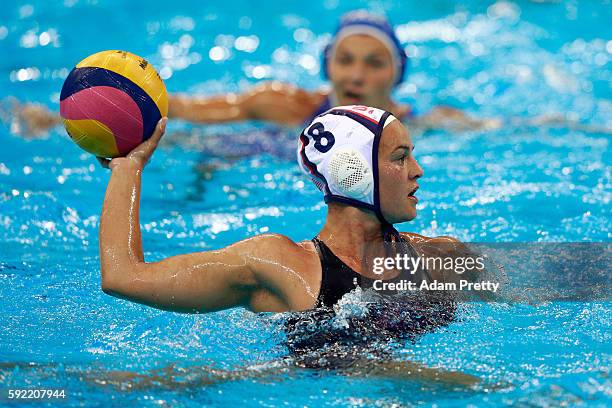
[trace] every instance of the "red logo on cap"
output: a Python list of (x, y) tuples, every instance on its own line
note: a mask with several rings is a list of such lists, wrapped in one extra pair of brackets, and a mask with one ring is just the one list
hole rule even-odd
[(379, 119), (375, 116), (376, 110), (370, 107), (361, 105), (355, 105), (351, 106), (342, 108), (350, 111), (376, 124), (379, 124)]

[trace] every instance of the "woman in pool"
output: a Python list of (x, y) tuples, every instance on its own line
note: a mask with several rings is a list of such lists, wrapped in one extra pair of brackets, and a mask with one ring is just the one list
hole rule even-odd
[(425, 126), (434, 127), (452, 122), (457, 126), (472, 128), (493, 124), (489, 121), (483, 122), (469, 118), (459, 110), (448, 107), (437, 107), (428, 114), (417, 118), (411, 106), (395, 102), (392, 98), (392, 90), (403, 81), (407, 63), (407, 57), (389, 22), (383, 17), (361, 10), (348, 13), (343, 16), (331, 42), (325, 49), (323, 57), (323, 74), (331, 83), (331, 90), (311, 92), (278, 82), (265, 83), (242, 95), (229, 95), (213, 98), (198, 98), (176, 95), (170, 98), (170, 116), (195, 122), (205, 123), (244, 120), (260, 120), (292, 126), (308, 123), (313, 117), (333, 107), (356, 104), (371, 106), (389, 111), (403, 121), (413, 121)]
[(369, 268), (371, 254), (407, 253), (411, 256), (428, 255), (426, 247), (435, 247), (437, 243), (454, 245), (457, 241), (448, 237), (428, 238), (412, 233), (399, 233), (392, 224), (414, 219), (416, 215), (418, 180), (424, 173), (412, 154), (413, 145), (406, 127), (389, 112), (363, 106), (346, 106), (332, 109), (320, 115), (301, 133), (298, 160), (303, 171), (310, 176), (325, 195), (329, 210), (324, 227), (314, 239), (297, 243), (280, 234), (258, 235), (217, 250), (174, 256), (155, 262), (145, 262), (139, 220), (139, 206), (142, 172), (164, 133), (167, 119), (161, 119), (153, 136), (124, 158), (99, 159), (112, 173), (107, 189), (100, 221), (100, 253), (103, 291), (111, 295), (165, 310), (188, 313), (204, 313), (241, 306), (255, 312), (295, 312), (314, 313), (305, 319), (298, 315), (288, 319), (286, 326), (289, 347), (297, 367), (346, 369), (349, 375), (381, 375), (435, 380), (452, 384), (473, 385), (479, 380), (466, 374), (427, 368), (410, 362), (393, 360), (388, 351), (376, 347), (380, 339), (413, 339), (418, 335), (454, 321), (454, 304), (445, 297), (419, 298), (416, 302), (396, 304), (381, 302), (383, 309), (372, 308), (365, 322), (351, 322), (346, 329), (328, 331), (313, 337), (303, 335), (304, 322), (321, 321), (318, 317), (329, 318), (345, 295), (373, 287), (375, 281), (394, 282), (406, 278), (414, 282), (452, 279), (440, 271), (420, 269), (406, 276), (394, 269), (378, 274)]
[[(335, 108), (316, 118), (301, 134), (298, 156), (302, 168), (324, 193), (328, 208), (326, 224), (314, 240), (296, 243), (281, 235), (269, 234), (249, 238), (219, 250), (175, 256), (156, 262), (149, 263), (144, 261), (139, 222), (139, 201), (143, 168), (155, 149), (165, 129), (166, 118), (160, 122), (153, 136), (125, 157), (102, 162), (112, 170), (100, 221), (100, 252), (103, 290), (110, 294), (162, 309), (183, 312), (208, 312), (240, 306), (256, 312), (302, 311), (319, 307), (331, 307), (356, 286), (397, 277), (395, 269), (378, 276), (366, 268), (366, 254), (378, 245), (391, 242), (403, 242), (411, 254), (415, 255), (414, 242), (454, 242), (450, 237), (428, 238), (412, 233), (397, 233), (392, 224), (411, 220), (416, 217), (418, 180), (424, 173), (412, 154), (413, 145), (406, 127), (389, 112), (361, 106)], [(414, 276), (420, 279), (444, 279), (437, 272), (423, 270)]]
[[(278, 82), (264, 83), (241, 95), (230, 94), (212, 97), (195, 97), (180, 95), (169, 95), (169, 117), (199, 123), (215, 123), (254, 120), (259, 120), (283, 125), (296, 126), (308, 123), (312, 118), (334, 106), (357, 104), (372, 106), (392, 112), (399, 119), (421, 128), (444, 127), (458, 129), (490, 128), (498, 125), (496, 120), (474, 120), (455, 108), (438, 106), (427, 114), (416, 117), (411, 106), (395, 102), (392, 97), (392, 90), (403, 81), (407, 62), (407, 57), (391, 26), (385, 18), (363, 11), (354, 11), (343, 16), (332, 41), (325, 50), (323, 60), (323, 72), (331, 84), (331, 91), (307, 91), (288, 84)], [(18, 110), (27, 132), (38, 133), (62, 122), (60, 118), (51, 114), (40, 105), (27, 105)]]

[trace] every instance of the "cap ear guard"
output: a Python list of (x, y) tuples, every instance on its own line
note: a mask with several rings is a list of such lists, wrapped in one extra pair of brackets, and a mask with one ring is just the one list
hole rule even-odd
[(373, 175), (368, 162), (358, 150), (351, 148), (343, 148), (335, 152), (328, 162), (328, 169), (331, 180), (338, 192), (350, 198), (358, 199), (362, 199), (372, 191), (374, 182)]

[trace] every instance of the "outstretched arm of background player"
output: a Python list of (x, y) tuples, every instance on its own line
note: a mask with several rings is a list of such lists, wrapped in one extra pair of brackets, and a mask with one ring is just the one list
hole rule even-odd
[(298, 125), (304, 122), (323, 100), (324, 96), (318, 93), (312, 93), (296, 87), (278, 82), (262, 83), (244, 94), (230, 94), (208, 97), (195, 97), (183, 95), (171, 95), (169, 99), (169, 116), (197, 123), (215, 123), (254, 120), (260, 120), (285, 125)]

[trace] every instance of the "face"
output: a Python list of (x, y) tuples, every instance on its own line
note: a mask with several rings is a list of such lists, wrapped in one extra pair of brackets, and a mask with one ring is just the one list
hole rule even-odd
[(396, 120), (385, 128), (381, 137), (378, 156), (379, 164), (379, 187), (381, 210), (386, 220), (392, 224), (411, 220), (416, 217), (416, 205), (418, 200), (414, 193), (418, 188), (417, 179), (423, 176), (423, 172), (413, 155), (414, 146), (406, 127)]
[(356, 104), (384, 108), (389, 103), (391, 93), (394, 83), (394, 67), (390, 52), (379, 40), (367, 35), (355, 34), (342, 39), (336, 46), (335, 52), (328, 64), (328, 72), (331, 83), (341, 105), (351, 105)]

